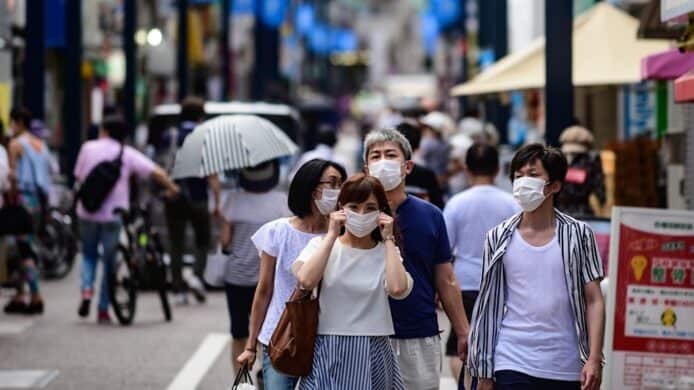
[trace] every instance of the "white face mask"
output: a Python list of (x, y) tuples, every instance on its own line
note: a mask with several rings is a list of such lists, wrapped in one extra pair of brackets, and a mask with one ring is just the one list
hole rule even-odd
[(319, 211), (323, 215), (327, 215), (334, 211), (335, 211), (340, 190), (336, 189), (322, 189), (322, 195), (320, 199), (315, 199), (314, 201)]
[(378, 179), (384, 187), (385, 191), (390, 191), (396, 188), (402, 182), (401, 163), (396, 160), (382, 159), (376, 162), (373, 162), (368, 165), (370, 175)]
[(371, 233), (378, 225), (379, 211), (375, 211), (364, 214), (358, 213), (345, 208), (344, 210), (346, 214), (345, 228), (353, 235), (360, 238), (364, 237)]
[(547, 183), (543, 179), (531, 177), (521, 177), (514, 180), (513, 185), (513, 195), (521, 207), (526, 212), (531, 212), (537, 209), (543, 202), (546, 198), (543, 190)]

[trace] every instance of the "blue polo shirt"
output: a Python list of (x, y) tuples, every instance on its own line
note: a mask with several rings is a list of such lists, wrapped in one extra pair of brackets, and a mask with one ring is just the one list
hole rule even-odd
[(414, 196), (408, 196), (396, 211), (396, 222), (402, 236), (401, 252), (406, 270), (410, 273), (414, 281), (413, 289), (409, 296), (403, 300), (390, 299), (390, 304), (395, 330), (394, 337), (404, 339), (430, 337), (439, 334), (439, 329), (437, 319), (435, 297), (436, 291), (434, 275), (435, 267), (440, 264), (452, 262), (452, 255), (442, 212), (435, 206)]

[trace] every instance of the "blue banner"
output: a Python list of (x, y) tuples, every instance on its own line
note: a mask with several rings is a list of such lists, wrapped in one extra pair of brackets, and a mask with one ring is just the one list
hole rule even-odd
[(62, 48), (66, 46), (65, 27), (65, 6), (66, 0), (46, 0), (45, 5), (44, 32), (46, 48)]
[(312, 4), (301, 4), (296, 8), (295, 21), (295, 27), (297, 32), (302, 35), (308, 35), (314, 27), (315, 23), (315, 10)]
[(420, 17), (420, 30), (422, 42), (426, 53), (430, 56), (434, 54), (436, 49), (436, 45), (440, 28), (439, 22), (435, 14), (430, 10), (426, 10)]
[(432, 0), (431, 7), (439, 23), (440, 27), (445, 28), (456, 22), (460, 19), (461, 15), (461, 0)]
[(260, 20), (266, 25), (273, 28), (278, 28), (283, 23), (289, 4), (289, 0), (260, 0)]

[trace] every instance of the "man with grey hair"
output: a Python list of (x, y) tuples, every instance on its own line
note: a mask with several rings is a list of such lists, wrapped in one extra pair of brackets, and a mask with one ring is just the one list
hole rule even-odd
[(414, 289), (405, 300), (389, 300), (395, 331), (391, 341), (399, 362), (407, 389), (426, 390), (439, 388), (442, 354), (436, 310), (436, 294), (440, 298), (444, 309), (458, 338), (458, 356), (464, 361), (467, 351), (468, 323), (460, 296), (460, 290), (452, 265), (452, 256), (443, 215), (439, 209), (428, 202), (406, 194), (404, 177), (412, 171), (413, 166), (411, 145), (401, 133), (391, 128), (369, 132), (364, 142), (365, 171), (380, 180), (385, 189), (391, 209), (396, 213), (397, 225), (402, 237), (400, 244), (405, 267), (414, 279)]

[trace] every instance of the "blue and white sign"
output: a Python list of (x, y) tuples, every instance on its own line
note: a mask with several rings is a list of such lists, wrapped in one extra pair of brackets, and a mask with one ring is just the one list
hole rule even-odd
[(648, 131), (655, 135), (656, 100), (654, 87), (652, 82), (642, 82), (642, 83), (624, 86), (622, 90), (623, 98), (623, 110), (624, 114), (623, 123), (624, 128), (623, 139), (630, 139), (636, 136), (642, 135)]

